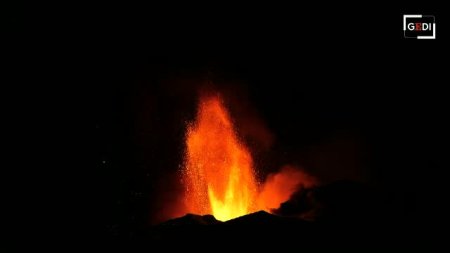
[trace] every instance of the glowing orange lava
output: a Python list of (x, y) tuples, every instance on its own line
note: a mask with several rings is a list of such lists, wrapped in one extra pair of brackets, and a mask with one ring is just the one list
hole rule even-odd
[(302, 187), (311, 187), (316, 184), (316, 180), (301, 170), (293, 166), (284, 166), (278, 173), (269, 174), (263, 184), (257, 183), (252, 157), (247, 147), (240, 141), (234, 128), (233, 123), (219, 95), (201, 96), (195, 121), (188, 125), (186, 136), (186, 147), (183, 174), (183, 180), (186, 188), (185, 197), (185, 204), (181, 209), (186, 212), (203, 215), (212, 213), (216, 219), (224, 221), (260, 210), (264, 210), (270, 212), (279, 207), (281, 203), (287, 201), (294, 192)]
[(199, 104), (195, 122), (189, 125), (186, 134), (186, 151), (185, 158), (184, 179), (186, 186), (186, 206), (189, 212), (199, 214), (212, 214), (219, 220), (227, 220), (256, 211), (256, 202), (258, 189), (252, 157), (249, 151), (238, 138), (229, 114), (224, 106), (220, 97), (216, 95), (202, 97)]

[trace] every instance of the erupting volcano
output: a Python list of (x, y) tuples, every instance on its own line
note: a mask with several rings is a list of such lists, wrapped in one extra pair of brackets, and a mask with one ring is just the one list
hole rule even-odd
[(239, 138), (230, 116), (220, 95), (201, 96), (197, 110), (196, 119), (188, 125), (186, 136), (186, 145), (183, 178), (185, 186), (185, 202), (186, 212), (203, 215), (208, 214), (214, 215), (216, 219), (224, 221), (248, 214), (260, 210), (271, 212), (284, 202), (301, 186), (310, 187), (315, 184), (315, 180), (302, 171), (297, 169), (293, 166), (285, 166), (277, 173), (268, 175), (265, 183), (259, 183), (256, 178), (256, 172), (250, 151)]
[(253, 212), (257, 210), (256, 203), (258, 188), (252, 157), (248, 149), (239, 139), (230, 116), (219, 95), (202, 96), (199, 104), (195, 122), (189, 125), (186, 134), (186, 143), (185, 166), (183, 175), (186, 186), (186, 205), (189, 212), (199, 214), (213, 214), (218, 220), (227, 220)]

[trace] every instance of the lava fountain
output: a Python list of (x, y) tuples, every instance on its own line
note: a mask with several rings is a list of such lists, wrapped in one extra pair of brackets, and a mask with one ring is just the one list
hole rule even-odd
[(219, 220), (227, 220), (253, 212), (257, 210), (256, 203), (258, 188), (252, 157), (248, 149), (239, 139), (230, 116), (219, 95), (208, 95), (200, 98), (195, 121), (189, 124), (186, 133), (186, 150), (183, 177), (186, 188), (186, 206), (189, 212), (200, 214), (212, 214)]

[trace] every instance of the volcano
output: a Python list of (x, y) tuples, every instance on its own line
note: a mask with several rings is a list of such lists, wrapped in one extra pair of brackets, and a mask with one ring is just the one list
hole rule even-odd
[[(404, 245), (414, 239), (416, 244), (421, 241), (413, 228), (418, 225), (417, 221), (407, 221), (400, 219), (398, 214), (392, 212), (392, 206), (387, 199), (387, 194), (360, 183), (344, 180), (306, 190), (301, 190), (304, 194), (295, 193), (289, 200), (283, 203), (279, 209), (274, 211), (277, 215), (262, 210), (223, 222), (216, 219), (211, 215), (198, 215), (190, 214), (164, 222), (151, 228), (145, 236), (147, 241), (149, 237), (153, 243), (169, 246), (174, 242), (182, 242), (184, 246), (203, 250), (209, 248), (201, 246), (205, 244), (220, 245), (224, 244), (250, 246), (256, 249), (263, 249), (267, 247), (274, 247), (278, 249), (306, 248), (353, 247), (367, 247), (373, 245)], [(316, 212), (315, 220), (304, 220), (301, 215), (310, 212)], [(290, 210), (285, 209), (290, 205)]]
[(284, 166), (277, 172), (267, 175), (263, 180), (254, 161), (254, 155), (247, 146), (234, 121), (221, 94), (217, 93), (208, 93), (199, 97), (195, 118), (187, 124), (184, 142), (184, 159), (181, 168), (181, 181), (184, 187), (183, 198), (184, 202), (179, 208), (185, 213), (180, 217), (174, 217), (149, 228), (142, 237), (166, 246), (178, 241), (197, 250), (199, 244), (210, 243), (221, 245), (228, 242), (250, 245), (263, 248), (269, 244), (279, 248), (297, 246), (319, 248), (331, 245), (348, 247), (375, 244), (402, 244), (415, 237), (413, 230), (415, 223), (402, 218), (389, 198), (390, 194), (354, 181), (342, 180), (320, 185), (316, 179), (294, 166)]
[(252, 154), (240, 137), (237, 130), (220, 94), (201, 95), (197, 111), (196, 119), (188, 125), (186, 133), (186, 147), (184, 167), (182, 175), (185, 187), (185, 200), (186, 212), (203, 215), (211, 214), (219, 220), (224, 221), (261, 210), (270, 211), (288, 199), (293, 192), (301, 185), (308, 186), (314, 185), (313, 179), (302, 172), (290, 167), (282, 169), (278, 174), (269, 176), (266, 182), (261, 182), (256, 179), (258, 174), (253, 162)]
[(257, 185), (253, 163), (250, 152), (238, 138), (230, 117), (219, 95), (201, 97), (198, 109), (196, 121), (188, 127), (186, 137), (186, 157), (184, 175), (186, 187), (186, 204), (189, 212), (200, 214), (212, 213), (217, 219), (226, 220), (249, 213), (256, 210), (256, 203)]

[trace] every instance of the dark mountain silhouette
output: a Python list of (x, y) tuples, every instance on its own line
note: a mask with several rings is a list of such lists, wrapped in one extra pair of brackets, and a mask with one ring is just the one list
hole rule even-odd
[(186, 214), (185, 216), (167, 221), (159, 225), (160, 227), (181, 226), (186, 226), (205, 225), (212, 225), (221, 223), (221, 221), (216, 220), (214, 216), (212, 215), (204, 215)]
[(190, 214), (167, 221), (157, 226), (152, 227), (149, 231), (151, 242), (160, 243), (167, 246), (172, 242), (183, 242), (185, 246), (199, 247), (196, 242), (200, 241), (221, 244), (225, 242), (233, 244), (253, 245), (257, 247), (275, 246), (279, 249), (285, 247), (323, 248), (334, 247), (351, 247), (355, 246), (368, 247), (394, 245), (419, 244), (423, 242), (417, 220), (411, 219), (405, 220), (399, 211), (392, 204), (388, 194), (374, 189), (366, 185), (350, 181), (340, 181), (311, 189), (301, 189), (271, 214), (263, 211), (253, 213), (224, 222), (217, 221), (211, 214), (202, 216)]

